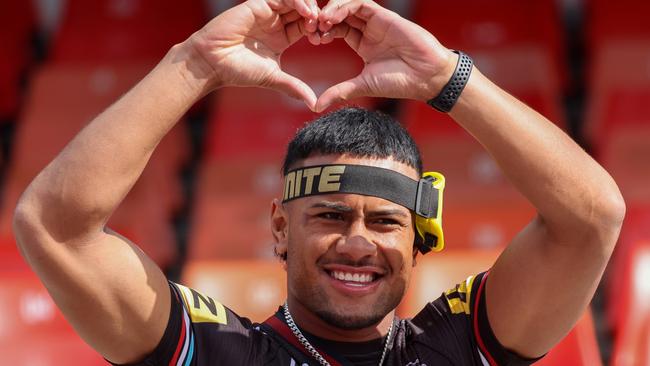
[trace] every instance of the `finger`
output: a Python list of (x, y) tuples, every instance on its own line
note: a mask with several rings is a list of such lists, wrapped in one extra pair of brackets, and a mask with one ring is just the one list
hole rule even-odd
[(315, 19), (307, 19), (305, 18), (303, 22), (304, 22), (304, 27), (307, 32), (313, 33), (317, 31), (318, 29), (318, 21)]
[(287, 24), (292, 23), (299, 19), (303, 19), (303, 17), (296, 11), (294, 10), (290, 12), (282, 15), (281, 18), (282, 23), (286, 25)]
[(310, 8), (313, 14), (315, 14), (315, 19), (316, 21), (320, 12), (320, 8), (318, 5), (317, 0), (307, 0), (307, 4)]
[(333, 104), (368, 95), (368, 90), (365, 83), (359, 75), (357, 77), (343, 82), (333, 86), (326, 90), (318, 99), (316, 103), (315, 110), (320, 113), (328, 108)]
[(293, 44), (299, 40), (304, 36), (309, 33), (304, 27), (304, 23), (302, 18), (294, 22), (286, 25), (285, 26), (285, 31), (289, 45)]
[(313, 33), (308, 33), (307, 36), (308, 40), (312, 45), (316, 45), (316, 46), (321, 44), (321, 35), (317, 32)]
[(326, 39), (344, 38), (347, 44), (354, 50), (358, 50), (363, 34), (360, 30), (352, 27), (345, 23), (335, 25), (329, 32), (324, 33), (322, 37), (323, 39), (328, 38)]
[(309, 0), (269, 0), (269, 4), (272, 9), (279, 11), (285, 8), (294, 9), (302, 16), (306, 18), (316, 19), (318, 16), (318, 12), (313, 10), (309, 3)]
[(271, 88), (282, 92), (296, 99), (302, 100), (312, 111), (315, 111), (317, 98), (313, 90), (305, 83), (301, 80), (280, 70), (273, 78), (269, 86)]
[(345, 23), (352, 27), (361, 31), (362, 32), (364, 32), (367, 24), (367, 22), (361, 19), (354, 15), (348, 17), (344, 20), (344, 24)]
[(326, 32), (321, 35), (321, 44), (328, 44), (332, 42), (335, 38), (332, 32)]
[(321, 23), (325, 23), (329, 22), (333, 24), (338, 24), (348, 17), (354, 15), (362, 20), (367, 21), (373, 16), (376, 10), (375, 3), (364, 0), (333, 0), (322, 9), (319, 15), (319, 19)]

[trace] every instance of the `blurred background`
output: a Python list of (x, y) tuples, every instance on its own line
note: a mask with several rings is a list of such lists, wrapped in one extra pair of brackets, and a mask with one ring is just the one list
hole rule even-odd
[[(385, 0), (384, 4), (430, 30), (447, 47), (467, 51), (485, 75), (563, 128), (614, 175), (626, 198), (628, 215), (617, 249), (593, 303), (574, 330), (539, 365), (650, 365), (650, 24), (649, 0), (467, 0), (463, 1)], [(181, 42), (213, 16), (237, 2), (233, 0), (60, 0), (0, 1), (0, 365), (102, 365), (106, 363), (83, 343), (67, 324), (42, 285), (20, 257), (11, 230), (12, 212), (19, 196), (31, 180), (84, 125), (143, 77), (174, 43)], [(271, 199), (280, 193), (280, 166), (287, 142), (303, 123), (316, 117), (300, 103), (273, 92), (255, 89), (222, 89), (195, 105), (163, 141), (137, 184), (108, 224), (141, 246), (172, 279), (206, 292), (241, 314), (260, 322), (274, 312), (285, 296), (285, 273), (272, 252), (269, 216)], [(415, 314), (423, 304), (472, 273), (487, 270), (505, 244), (534, 216), (534, 209), (507, 182), (481, 146), (445, 116), (418, 102), (364, 99), (353, 104), (379, 109), (396, 117), (410, 130), (420, 147), (427, 170), (443, 171), (447, 178), (444, 219), (447, 245), (446, 252), (419, 257), (414, 280), (398, 312), (404, 317)], [(316, 93), (359, 72), (363, 64), (342, 40), (315, 50), (303, 40), (283, 56), (283, 67), (312, 85)]]

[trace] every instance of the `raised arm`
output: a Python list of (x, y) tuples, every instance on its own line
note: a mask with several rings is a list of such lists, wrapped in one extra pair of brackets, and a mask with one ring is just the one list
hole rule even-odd
[[(544, 354), (568, 332), (589, 304), (616, 242), (625, 212), (625, 206), (617, 186), (608, 173), (563, 132), (539, 114), (503, 91), (474, 69), (467, 85), (450, 115), (485, 147), (509, 179), (537, 209), (538, 215), (510, 244), (495, 264), (488, 277), (486, 291), (488, 319), (498, 340), (506, 347), (524, 356), (535, 357)], [(458, 57), (445, 48), (430, 34), (420, 27), (367, 0), (332, 1), (320, 12), (321, 29), (330, 32), (322, 38), (326, 43), (334, 37), (342, 37), (366, 60), (366, 66), (359, 76), (331, 88), (319, 98), (316, 109), (320, 110), (337, 101), (365, 95), (385, 97), (417, 99), (424, 102), (436, 96), (451, 77)]]
[(142, 81), (83, 129), (35, 179), (20, 199), (14, 215), (14, 229), (20, 249), (67, 318), (86, 341), (109, 360), (118, 363), (136, 362), (153, 350), (163, 335), (170, 312), (170, 291), (163, 273), (136, 246), (105, 227), (107, 220), (137, 180), (157, 144), (194, 102), (214, 89), (223, 86), (262, 86), (279, 90), (304, 101), (311, 108), (317, 99), (309, 87), (279, 69), (279, 58), (283, 51), (305, 34), (315, 30), (317, 13), (314, 0), (251, 0), (222, 14), (181, 44), (174, 46), (163, 59)]

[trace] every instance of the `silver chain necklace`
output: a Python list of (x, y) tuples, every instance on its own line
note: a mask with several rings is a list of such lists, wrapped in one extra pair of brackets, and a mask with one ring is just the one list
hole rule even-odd
[[(294, 335), (298, 340), (311, 355), (315, 359), (319, 362), (321, 366), (331, 366), (329, 362), (316, 350), (302, 333), (295, 323), (289, 309), (287, 302), (285, 302), (283, 306), (283, 310), (285, 319), (289, 327)], [(386, 357), (392, 333), (394, 325), (394, 320), (389, 329), (383, 351), (378, 366), (382, 366)]]

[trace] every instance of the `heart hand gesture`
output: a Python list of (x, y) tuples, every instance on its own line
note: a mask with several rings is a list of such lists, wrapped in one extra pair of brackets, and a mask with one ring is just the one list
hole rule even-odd
[(443, 46), (426, 30), (369, 0), (331, 0), (320, 12), (319, 17), (320, 43), (329, 43), (334, 38), (342, 38), (365, 60), (365, 67), (357, 77), (338, 84), (325, 91), (317, 100), (316, 111), (322, 111), (334, 103), (364, 96), (413, 99), (425, 101), (436, 96), (451, 76), (455, 67), (457, 56)]
[(189, 42), (208, 66), (211, 71), (214, 88), (226, 86), (257, 86), (278, 90), (303, 101), (313, 110), (317, 99), (312, 89), (301, 80), (282, 71), (280, 64), (280, 57), (285, 50), (304, 36), (314, 37), (317, 30), (317, 19), (319, 11), (315, 0), (250, 0), (224, 12), (190, 37)]

